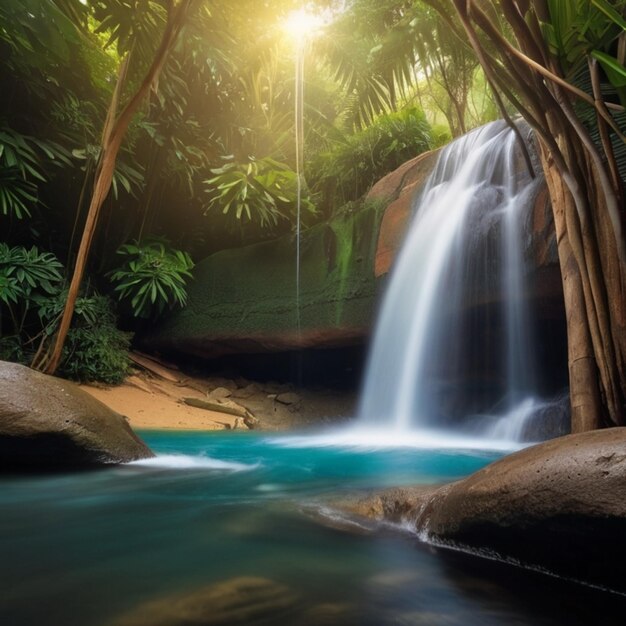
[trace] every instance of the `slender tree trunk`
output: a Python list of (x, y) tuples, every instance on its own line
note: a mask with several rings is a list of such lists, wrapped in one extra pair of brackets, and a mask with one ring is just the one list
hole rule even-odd
[(93, 193), (89, 207), (66, 303), (51, 353), (45, 355), (32, 366), (53, 375), (59, 366), (65, 341), (69, 330), (98, 219), (101, 207), (110, 189), (118, 153), (127, 130), (136, 112), (145, 98), (156, 83), (169, 54), (180, 32), (186, 15), (192, 0), (181, 0), (170, 5), (167, 23), (158, 49), (151, 65), (142, 83), (118, 117), (117, 112), (121, 89), (124, 81), (128, 58), (122, 63), (119, 79), (113, 94), (103, 131), (101, 159), (96, 172)]
[(626, 369), (624, 363), (626, 340), (624, 286), (625, 268), (619, 257), (619, 243), (611, 221), (607, 195), (601, 183), (603, 173), (598, 171), (598, 163), (576, 134), (559, 132), (558, 115), (555, 111), (547, 117), (549, 127), (556, 139), (563, 162), (559, 166), (551, 153), (543, 143), (542, 163), (552, 201), (563, 283), (567, 322), (572, 428), (574, 432), (626, 423)]

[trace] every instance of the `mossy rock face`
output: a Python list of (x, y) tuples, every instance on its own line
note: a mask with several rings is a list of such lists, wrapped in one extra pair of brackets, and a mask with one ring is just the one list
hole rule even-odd
[(198, 263), (188, 290), (188, 307), (171, 315), (146, 341), (150, 347), (209, 357), (232, 353), (279, 351), (297, 348), (346, 346), (361, 342), (371, 332), (377, 289), (374, 266), (379, 226), (384, 209), (384, 203), (369, 204), (358, 212), (341, 214), (328, 223), (317, 225), (302, 234), (300, 244), (300, 272), (299, 291), (296, 279), (296, 235), (241, 248), (221, 251)]

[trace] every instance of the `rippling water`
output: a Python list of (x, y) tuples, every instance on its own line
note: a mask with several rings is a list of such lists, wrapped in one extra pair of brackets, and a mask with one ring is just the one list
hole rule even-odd
[(427, 546), (408, 533), (387, 531), (374, 534), (347, 534), (322, 525), (306, 512), (324, 495), (359, 488), (446, 481), (466, 475), (498, 457), (498, 452), (401, 447), (377, 449), (371, 441), (367, 446), (325, 445), (323, 438), (307, 448), (307, 439), (257, 434), (212, 434), (147, 432), (142, 435), (159, 455), (156, 459), (105, 470), (66, 475), (0, 478), (0, 625), (5, 626), (104, 626), (143, 603), (239, 576), (258, 576), (285, 584), (299, 597), (298, 617), (261, 623), (301, 624), (301, 614), (324, 615), (306, 623), (474, 625), (478, 624), (561, 624), (622, 623), (625, 607), (621, 598), (501, 564)]

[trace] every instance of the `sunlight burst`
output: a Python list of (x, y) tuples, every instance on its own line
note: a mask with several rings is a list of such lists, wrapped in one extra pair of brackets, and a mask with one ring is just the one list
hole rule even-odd
[(285, 22), (285, 30), (297, 41), (304, 39), (319, 30), (323, 23), (323, 19), (318, 15), (313, 14), (301, 9), (290, 13)]

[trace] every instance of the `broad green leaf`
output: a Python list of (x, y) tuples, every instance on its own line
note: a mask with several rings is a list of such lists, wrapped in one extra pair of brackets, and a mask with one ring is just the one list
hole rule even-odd
[(596, 59), (597, 59), (606, 73), (612, 85), (616, 87), (626, 87), (626, 69), (618, 60), (603, 52), (595, 50), (590, 54)]

